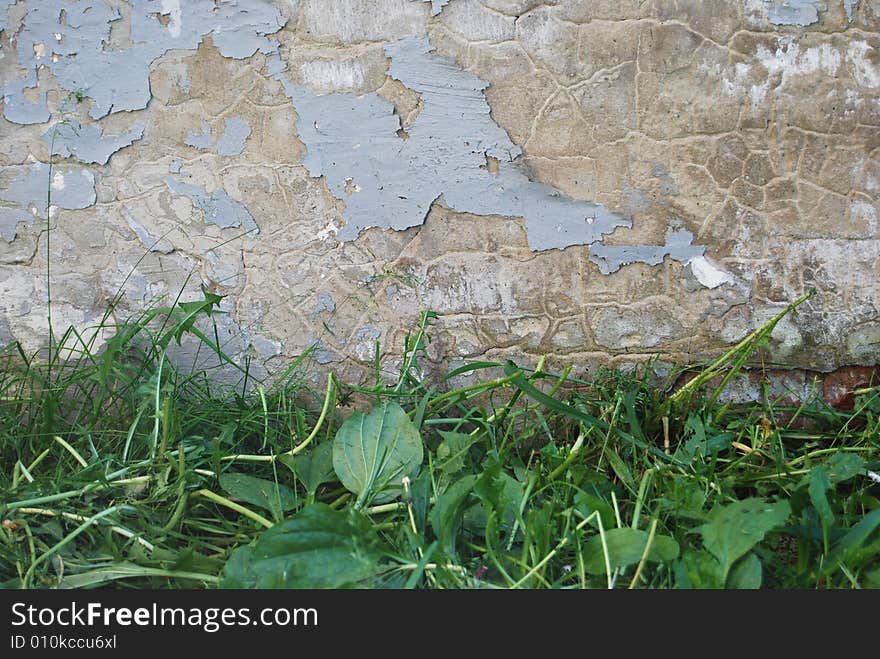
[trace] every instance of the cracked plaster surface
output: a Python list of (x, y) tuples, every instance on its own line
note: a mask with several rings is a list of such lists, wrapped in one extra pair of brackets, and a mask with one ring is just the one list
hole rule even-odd
[[(596, 2), (520, 0), (304, 0), (261, 4), (263, 13), (242, 18), (244, 2), (220, 4), (238, 27), (227, 31), (199, 2), (51, 2), (0, 5), (0, 70), (7, 117), (38, 122), (31, 126), (0, 119), (0, 196), (0, 277), (5, 291), (0, 312), (13, 335), (34, 341), (45, 254), (45, 198), (19, 200), (22, 172), (49, 158), (42, 136), (56, 120), (76, 121), (98, 140), (144, 126), (143, 137), (83, 170), (73, 147), (64, 166), (90, 173), (95, 197), (65, 205), (56, 197), (50, 258), (63, 295), (52, 312), (79, 323), (101, 313), (96, 291), (109, 297), (126, 281), (121, 313), (184, 289), (183, 299), (198, 299), (203, 288), (224, 294), (224, 330), (230, 347), (270, 365), (319, 342), (321, 360), (356, 374), (379, 340), (390, 370), (403, 338), (426, 307), (440, 312), (430, 355), (449, 364), (472, 357), (530, 359), (546, 353), (551, 363), (627, 365), (659, 350), (669, 361), (698, 359), (730, 344), (810, 286), (820, 293), (775, 334), (772, 348), (790, 363), (823, 370), (847, 363), (876, 363), (880, 268), (878, 128), (880, 124), (880, 6), (873, 0), (805, 3), (787, 19), (773, 1), (671, 0)], [(317, 104), (348, 94), (391, 110), (388, 141), (414, 141), (435, 109), (407, 72), (395, 74), (394, 44), (426, 42), (441, 60), (481, 81), (491, 121), (521, 153), (516, 174), (578, 203), (594, 203), (632, 222), (604, 235), (603, 242), (535, 252), (526, 214), (486, 213), (481, 199), (439, 199), (424, 206), (423, 224), (395, 231), (369, 227), (343, 241), (352, 217), (347, 202), (360, 182), (313, 177), (317, 151), (299, 124), (308, 113), (285, 93), (293, 87)], [(240, 153), (218, 154), (217, 138), (235, 117), (252, 129)], [(258, 232), (244, 219), (207, 222), (212, 194), (247, 212)], [(69, 11), (60, 42), (40, 8), (97, 6), (100, 16)], [(666, 260), (670, 237), (688, 232), (698, 253)], [(618, 253), (621, 265), (634, 249), (651, 249), (642, 262), (615, 268), (595, 252)], [(483, 153), (473, 184), (508, 169)], [(203, 135), (203, 122), (214, 128), (209, 149), (187, 145), (187, 135)], [(112, 64), (134, 48), (136, 62), (116, 72)], [(85, 51), (90, 65), (80, 74), (69, 64)], [(70, 95), (83, 87), (84, 101), (70, 104)], [(116, 76), (132, 78), (113, 91)]]

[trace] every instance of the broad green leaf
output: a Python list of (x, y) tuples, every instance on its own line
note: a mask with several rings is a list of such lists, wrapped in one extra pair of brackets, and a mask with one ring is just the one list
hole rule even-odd
[(831, 457), (824, 465), (830, 482), (833, 485), (850, 479), (856, 476), (865, 474), (867, 468), (865, 460), (857, 454), (845, 452), (838, 452)]
[(468, 454), (469, 449), (478, 439), (470, 436), (471, 435), (454, 432), (439, 431), (443, 439), (437, 449), (436, 456), (436, 466), (443, 473), (448, 475), (456, 473), (465, 467), (465, 460)]
[(683, 589), (719, 589), (723, 587), (720, 565), (716, 559), (705, 550), (688, 550), (682, 555), (681, 559), (675, 562), (673, 569), (676, 579), (676, 588)]
[(297, 503), (296, 495), (291, 489), (284, 485), (244, 474), (231, 472), (220, 475), (218, 480), (222, 488), (230, 495), (270, 512), (278, 519), (283, 518), (283, 513), (296, 507)]
[(452, 555), (455, 551), (456, 537), (461, 524), (462, 512), (466, 501), (472, 490), (478, 478), (474, 475), (469, 475), (455, 482), (438, 497), (430, 514), (430, 522), (433, 530), (444, 552)]
[(729, 572), (734, 562), (748, 552), (763, 539), (766, 533), (783, 524), (792, 512), (788, 501), (770, 502), (756, 498), (749, 498), (721, 507), (717, 507), (709, 513), (707, 523), (697, 528), (703, 539), (704, 546), (721, 564), (722, 581), (726, 581)]
[[(625, 527), (611, 529), (605, 532), (605, 537), (612, 571), (618, 567), (625, 567), (640, 561), (648, 542), (649, 533), (643, 530)], [(605, 574), (606, 568), (601, 535), (597, 534), (587, 541), (583, 547), (585, 570), (592, 574)], [(653, 561), (673, 561), (679, 556), (679, 545), (672, 537), (655, 534), (646, 560)]]
[(815, 467), (810, 472), (808, 490), (811, 501), (819, 516), (823, 529), (824, 534), (827, 536), (828, 531), (834, 523), (834, 515), (829, 503), (826, 493), (832, 486), (827, 473), (823, 467)]
[(335, 477), (332, 459), (332, 443), (325, 442), (293, 456), (285, 454), (279, 458), (282, 463), (286, 465), (303, 484), (308, 492), (313, 495), (322, 484), (333, 481)]
[(762, 563), (752, 551), (743, 558), (736, 562), (730, 573), (726, 586), (733, 589), (760, 589), (762, 581)]
[(221, 587), (243, 589), (278, 588), (331, 588), (354, 587), (385, 570), (382, 559), (387, 555), (388, 549), (377, 536), (370, 522), (362, 514), (349, 509), (336, 511), (325, 504), (317, 503), (305, 507), (292, 518), (267, 530), (251, 545), (237, 549), (231, 556), (222, 573)]
[(400, 494), (402, 478), (406, 476), (413, 477), (417, 474), (423, 459), (423, 448), (420, 434), (406, 413), (396, 402), (386, 402), (374, 408), (367, 416), (359, 412), (353, 413), (343, 424), (337, 432), (333, 443), (333, 467), (344, 487), (358, 496), (358, 503), (363, 506), (367, 502), (381, 503), (390, 501)]
[(613, 509), (609, 503), (598, 497), (584, 492), (580, 492), (575, 495), (574, 502), (576, 508), (585, 518), (597, 510), (602, 522), (604, 528), (609, 529), (614, 527), (616, 521)]

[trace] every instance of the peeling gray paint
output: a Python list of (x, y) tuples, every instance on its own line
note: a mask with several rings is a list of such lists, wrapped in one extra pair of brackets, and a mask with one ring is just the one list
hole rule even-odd
[(125, 133), (115, 136), (111, 135), (105, 136), (101, 127), (93, 124), (82, 126), (78, 121), (70, 121), (57, 123), (43, 134), (42, 138), (51, 151), (50, 155), (59, 155), (63, 157), (73, 157), (82, 162), (88, 163), (107, 164), (112, 154), (142, 138), (145, 128), (143, 123), (136, 123)]
[(7, 26), (8, 16), (8, 10), (14, 3), (15, 5), (16, 0), (0, 0), (0, 34), (5, 30)]
[(236, 156), (241, 154), (245, 148), (246, 142), (252, 131), (248, 123), (241, 118), (233, 117), (224, 120), (224, 132), (214, 143), (211, 126), (206, 122), (202, 121), (202, 133), (196, 133), (190, 130), (185, 139), (185, 143), (201, 150), (207, 150), (214, 149), (217, 154), (223, 156)]
[[(211, 35), (214, 43), (225, 57), (246, 59), (258, 51), (268, 54), (277, 51), (277, 45), (265, 37), (281, 29), (286, 21), (274, 6), (261, 0), (229, 0), (218, 5), (212, 0), (133, 0), (131, 8), (131, 48), (107, 51), (112, 23), (121, 19), (121, 12), (99, 0), (43, 0), (28, 7), (23, 26), (17, 37), (19, 64), (29, 71), (43, 64), (50, 69), (61, 87), (71, 92), (80, 90), (95, 102), (88, 115), (96, 119), (113, 112), (143, 109), (150, 100), (149, 77), (151, 63), (172, 49), (194, 50), (206, 36)], [(9, 106), (22, 105), (21, 91), (7, 85), (4, 91), (7, 118), (11, 120)], [(159, 16), (168, 17), (167, 24), (160, 23)], [(11, 116), (21, 117), (21, 111)]]
[(852, 22), (854, 19), (860, 3), (860, 0), (844, 0), (844, 7), (847, 17), (848, 21)]
[[(324, 177), (333, 195), (345, 203), (346, 224), (337, 234), (339, 240), (352, 240), (368, 227), (403, 229), (422, 224), (432, 204), (438, 200), (460, 212), (525, 218), (529, 244), (533, 250), (546, 250), (596, 242), (619, 226), (629, 227), (632, 221), (593, 202), (575, 200), (552, 187), (531, 180), (522, 159), (520, 149), (492, 119), (484, 91), (489, 83), (460, 69), (452, 59), (434, 54), (427, 37), (412, 37), (387, 45), (384, 53), (392, 59), (389, 75), (421, 95), (424, 106), (404, 138), (397, 133), (402, 127), (391, 103), (374, 93), (361, 96), (350, 94), (315, 95), (306, 88), (292, 84), (280, 71), (276, 62), (269, 67), (283, 84), (299, 115), (297, 130), (308, 151), (303, 163), (312, 177)], [(501, 161), (498, 173), (487, 170), (487, 155)]]
[(16, 226), (19, 222), (32, 223), (35, 217), (45, 219), (52, 206), (70, 210), (88, 208), (96, 203), (95, 180), (93, 175), (89, 170), (53, 167), (51, 181), (49, 165), (38, 163), (29, 167), (27, 172), (13, 180), (7, 189), (0, 191), (0, 201), (7, 202), (13, 206), (0, 208), (0, 234), (8, 243), (16, 238)]
[(451, 0), (422, 0), (422, 2), (430, 2), (432, 6), (432, 15), (436, 15), (440, 14), (442, 10)]
[(819, 21), (818, 13), (819, 5), (825, 5), (817, 0), (764, 0), (767, 7), (767, 14), (769, 22), (779, 25), (788, 25), (807, 26)]
[(237, 117), (224, 119), (224, 132), (218, 140), (215, 146), (217, 154), (223, 156), (233, 156), (240, 155), (245, 148), (246, 142), (252, 131), (248, 123), (242, 119)]
[(39, 101), (35, 103), (28, 100), (24, 94), (25, 89), (35, 89), (38, 81), (36, 71), (31, 71), (29, 76), (24, 79), (10, 80), (2, 89), (5, 118), (11, 122), (23, 125), (37, 124), (47, 122), (51, 116), (48, 106), (46, 92), (39, 92)]
[(685, 230), (669, 230), (666, 235), (665, 245), (661, 246), (632, 245), (620, 246), (614, 246), (597, 243), (590, 246), (590, 260), (597, 264), (602, 274), (608, 275), (619, 270), (621, 266), (637, 262), (655, 265), (661, 264), (665, 256), (687, 264), (691, 259), (704, 255), (705, 247), (692, 245), (693, 234)]
[(184, 142), (188, 145), (203, 150), (211, 149), (213, 145), (212, 132), (211, 126), (206, 121), (202, 121), (202, 133), (197, 133), (194, 131), (189, 131), (186, 136)]
[(336, 304), (332, 296), (326, 292), (322, 291), (318, 293), (314, 314), (313, 315), (315, 316), (323, 311), (334, 312), (336, 308)]
[(172, 177), (168, 176), (163, 179), (170, 191), (174, 194), (188, 197), (198, 209), (204, 213), (206, 222), (215, 224), (221, 228), (236, 228), (241, 227), (248, 231), (258, 232), (258, 227), (255, 220), (244, 205), (230, 198), (224, 190), (216, 190), (210, 194), (203, 187), (177, 181)]
[(182, 160), (178, 159), (173, 159), (169, 165), (169, 172), (174, 173), (181, 173), (182, 168), (184, 164)]

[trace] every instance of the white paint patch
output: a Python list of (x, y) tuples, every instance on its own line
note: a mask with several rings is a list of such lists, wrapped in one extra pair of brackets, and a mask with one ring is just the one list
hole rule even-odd
[[(776, 86), (777, 91), (782, 90), (793, 77), (822, 73), (830, 77), (836, 76), (843, 63), (843, 56), (840, 51), (827, 44), (801, 50), (800, 44), (790, 38), (779, 39), (777, 49), (772, 52), (762, 45), (758, 45), (757, 58), (767, 72), (767, 77), (762, 83), (751, 86), (750, 91), (753, 112), (763, 103), (775, 77), (779, 75), (779, 81)], [(739, 79), (740, 69), (737, 65), (737, 79)]]
[(880, 483), (880, 474), (877, 473), (872, 471), (867, 471), (867, 475), (870, 479), (876, 483)]
[(180, 0), (162, 0), (162, 13), (168, 15), (170, 19), (168, 26), (169, 33), (172, 38), (176, 38), (180, 36), (182, 27), (182, 12), (180, 6)]
[(332, 236), (335, 237), (340, 229), (335, 225), (335, 224), (332, 220), (327, 226), (320, 230), (316, 234), (316, 238), (321, 241), (323, 241)]
[(847, 60), (853, 66), (853, 76), (859, 86), (873, 88), (880, 87), (880, 70), (870, 61), (866, 58), (868, 51), (874, 51), (865, 41), (856, 41), (849, 44), (846, 54)]
[(64, 175), (60, 172), (56, 172), (53, 176), (51, 185), (52, 189), (59, 191), (65, 189), (65, 180)]
[(859, 199), (850, 201), (850, 211), (852, 219), (864, 219), (868, 226), (868, 233), (875, 235), (880, 227), (878, 224), (878, 216), (877, 209), (874, 205)]
[(709, 259), (704, 256), (698, 256), (691, 259), (689, 263), (693, 274), (700, 284), (707, 288), (713, 289), (726, 283), (733, 283), (734, 279), (732, 275), (712, 263)]
[(364, 85), (365, 75), (362, 63), (355, 60), (315, 60), (301, 64), (300, 71), (304, 83), (315, 90), (331, 92), (358, 90)]

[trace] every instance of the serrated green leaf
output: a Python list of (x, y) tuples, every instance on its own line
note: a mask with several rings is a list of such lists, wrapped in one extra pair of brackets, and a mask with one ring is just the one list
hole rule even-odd
[(404, 410), (396, 402), (386, 402), (377, 406), (366, 416), (359, 412), (352, 414), (343, 424), (337, 432), (333, 442), (333, 467), (343, 486), (358, 496), (358, 505), (364, 505), (368, 502), (379, 503), (391, 501), (400, 494), (402, 479), (406, 476), (413, 477), (418, 473), (423, 457), (423, 448), (420, 434)]
[(308, 492), (313, 495), (322, 484), (333, 481), (336, 476), (333, 467), (332, 454), (333, 448), (331, 442), (325, 442), (296, 455), (283, 454), (279, 459), (282, 463), (286, 465), (303, 484)]
[[(638, 529), (624, 527), (611, 529), (604, 533), (612, 570), (618, 567), (624, 567), (640, 562), (649, 538), (648, 532)], [(601, 536), (597, 534), (583, 544), (584, 569), (591, 574), (605, 574), (606, 568)], [(672, 537), (655, 534), (646, 560), (655, 561), (674, 561), (679, 556), (679, 545)]]
[(437, 459), (435, 464), (442, 473), (449, 475), (456, 473), (464, 468), (469, 449), (478, 439), (467, 434), (452, 432), (440, 431), (443, 440), (437, 449), (436, 454)]
[(379, 539), (369, 521), (361, 514), (350, 509), (336, 511), (325, 504), (317, 503), (305, 507), (291, 519), (275, 526), (265, 532), (251, 545), (237, 549), (231, 556), (223, 570), (220, 587), (241, 589), (286, 588), (340, 588), (357, 586), (386, 570), (383, 561), (389, 550)]
[(754, 553), (750, 553), (735, 563), (730, 573), (726, 586), (733, 589), (760, 589), (762, 581), (762, 565), (760, 560)]
[(219, 483), (223, 490), (233, 497), (244, 501), (268, 511), (274, 515), (277, 520), (283, 517), (283, 513), (293, 509), (297, 504), (297, 497), (291, 489), (284, 485), (244, 474), (232, 472), (219, 475)]
[(748, 552), (763, 539), (766, 533), (783, 524), (791, 513), (791, 507), (787, 501), (771, 502), (756, 498), (750, 498), (713, 509), (709, 514), (707, 523), (697, 528), (703, 539), (704, 546), (719, 562), (721, 566), (722, 581), (726, 582), (728, 574), (734, 562)]

